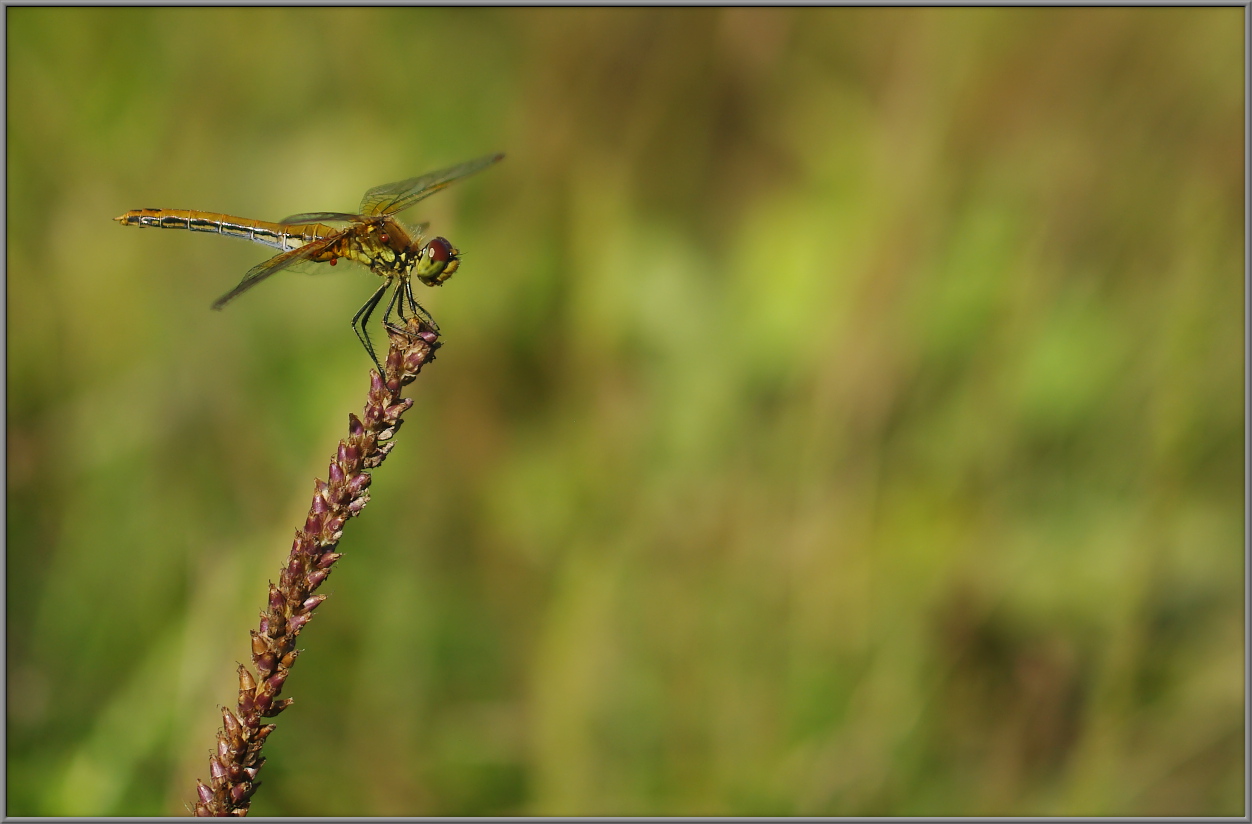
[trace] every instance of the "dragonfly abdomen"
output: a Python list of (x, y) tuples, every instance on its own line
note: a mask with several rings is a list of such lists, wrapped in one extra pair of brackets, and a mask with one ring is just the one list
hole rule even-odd
[(165, 209), (139, 209), (129, 211), (114, 219), (125, 225), (156, 228), (178, 229), (219, 234), (242, 239), (285, 251), (297, 248), (335, 230), (319, 224), (288, 225), (195, 210)]

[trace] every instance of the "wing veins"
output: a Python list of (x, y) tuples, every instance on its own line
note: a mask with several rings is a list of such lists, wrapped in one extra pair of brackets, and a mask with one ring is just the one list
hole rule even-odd
[(214, 301), (212, 309), (221, 310), (226, 304), (274, 274), (312, 256), (328, 247), (342, 236), (341, 232), (279, 254), (259, 264), (248, 271), (234, 288)]
[(299, 213), (287, 217), (278, 222), (282, 224), (307, 224), (327, 221), (350, 222), (359, 219), (359, 215), (335, 212), (311, 212), (309, 213)]
[(457, 180), (486, 168), (503, 158), (503, 153), (483, 157), (413, 178), (372, 188), (364, 195), (360, 210), (362, 215), (393, 215), (441, 190)]

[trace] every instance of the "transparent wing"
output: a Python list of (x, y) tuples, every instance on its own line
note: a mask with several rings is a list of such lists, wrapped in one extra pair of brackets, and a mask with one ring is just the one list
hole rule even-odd
[(219, 310), (232, 300), (272, 275), (303, 261), (322, 251), (340, 239), (343, 233), (338, 233), (282, 253), (250, 269), (232, 290), (218, 298), (212, 305), (212, 309)]
[(352, 221), (360, 216), (358, 215), (334, 212), (311, 212), (309, 213), (301, 213), (289, 216), (277, 222), (284, 224), (303, 224), (323, 222), (329, 221), (336, 222)]
[(456, 180), (481, 170), (503, 159), (503, 153), (483, 157), (421, 176), (398, 182), (375, 187), (367, 191), (362, 201), (360, 211), (365, 216), (395, 214), (442, 189)]

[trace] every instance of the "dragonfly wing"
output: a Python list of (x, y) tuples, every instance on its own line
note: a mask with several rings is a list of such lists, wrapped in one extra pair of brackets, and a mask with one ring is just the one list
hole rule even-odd
[(297, 248), (281, 253), (250, 269), (232, 290), (218, 298), (212, 305), (213, 309), (220, 310), (228, 303), (270, 276), (303, 261), (324, 250), (340, 239), (343, 233), (337, 233)]
[(279, 223), (284, 224), (305, 224), (332, 221), (344, 222), (352, 221), (360, 216), (357, 215), (334, 212), (312, 212), (292, 215), (282, 219)]
[(481, 170), (499, 161), (504, 154), (486, 156), (428, 174), (395, 183), (375, 187), (367, 191), (362, 201), (360, 211), (362, 215), (391, 215), (399, 212), (442, 189), (456, 180)]

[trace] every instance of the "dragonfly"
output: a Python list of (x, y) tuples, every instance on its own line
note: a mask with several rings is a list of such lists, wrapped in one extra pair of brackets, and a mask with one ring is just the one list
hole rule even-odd
[(304, 264), (327, 264), (334, 267), (341, 258), (362, 265), (384, 281), (352, 318), (351, 326), (381, 374), (385, 374), (369, 338), (367, 325), (373, 312), (390, 290), (391, 294), (382, 318), (386, 328), (398, 329), (391, 319), (394, 312), (403, 323), (415, 315), (437, 332), (438, 326), (413, 295), (413, 279), (431, 287), (443, 285), (459, 267), (461, 252), (442, 236), (425, 239), (426, 223), (410, 228), (399, 222), (396, 215), (454, 182), (501, 161), (503, 154), (493, 154), (406, 180), (371, 188), (365, 193), (357, 214), (334, 212), (313, 212), (291, 215), (276, 223), (218, 213), (183, 209), (135, 209), (115, 218), (121, 225), (218, 233), (279, 249), (279, 253), (249, 270), (235, 287), (211, 304), (216, 311), (274, 274)]

